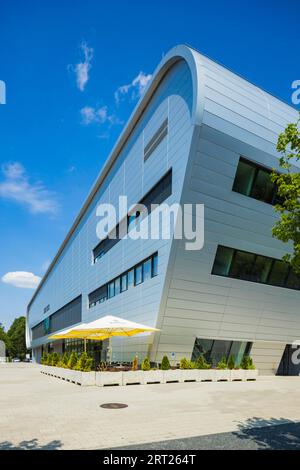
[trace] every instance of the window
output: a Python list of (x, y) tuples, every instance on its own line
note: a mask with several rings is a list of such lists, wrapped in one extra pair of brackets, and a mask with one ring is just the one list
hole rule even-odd
[(115, 282), (113, 281), (108, 284), (108, 297), (109, 299), (115, 296)]
[(68, 327), (81, 321), (82, 309), (82, 299), (81, 295), (62, 307), (46, 318), (41, 322), (37, 325), (32, 328), (32, 339), (36, 339), (46, 335), (63, 329)]
[(141, 284), (143, 281), (143, 274), (142, 265), (138, 265), (135, 269), (135, 285)]
[(158, 260), (158, 254), (155, 253), (139, 263), (129, 270), (90, 293), (88, 297), (89, 301), (89, 308), (94, 307), (96, 304), (101, 303), (126, 291), (150, 279), (158, 274), (157, 270)]
[(283, 261), (244, 251), (222, 246), (218, 246), (212, 272), (212, 274), (234, 278), (281, 287), (300, 290), (300, 275), (294, 272), (290, 265)]
[(158, 254), (156, 253), (152, 258), (152, 277), (153, 277), (158, 275)]
[(151, 278), (152, 276), (152, 259), (150, 258), (144, 262), (143, 267), (143, 281), (145, 281)]
[(168, 132), (168, 119), (165, 119), (161, 125), (147, 144), (144, 149), (144, 161), (146, 161), (162, 141), (167, 134)]
[(207, 339), (196, 338), (192, 354), (192, 360), (196, 360), (200, 355), (203, 355), (207, 361), (215, 367), (224, 356), (227, 362), (231, 354), (234, 357), (236, 366), (239, 366), (244, 356), (249, 354), (252, 345), (250, 342), (234, 341)]
[(121, 276), (121, 292), (123, 292), (127, 290), (128, 288), (128, 280), (127, 273), (125, 273), (125, 274)]
[(130, 287), (134, 286), (134, 269), (133, 269), (129, 271), (128, 274), (128, 287)]
[(233, 185), (233, 191), (237, 192), (264, 202), (271, 204), (276, 204), (280, 199), (277, 193), (277, 187), (271, 180), (271, 170), (263, 167), (242, 157), (240, 157), (235, 178)]
[(119, 276), (116, 280), (115, 278), (115, 295), (118, 295), (121, 291), (121, 284)]
[[(142, 216), (140, 210), (135, 210), (137, 211), (127, 215), (127, 222), (126, 220), (120, 222), (111, 233), (112, 239), (110, 235), (101, 241), (93, 250), (93, 254), (94, 262), (96, 263), (128, 233), (132, 229), (138, 225)], [(156, 184), (142, 199), (138, 204), (144, 205), (147, 208), (148, 216), (151, 212), (151, 204), (159, 205), (172, 194), (172, 169), (170, 169)]]

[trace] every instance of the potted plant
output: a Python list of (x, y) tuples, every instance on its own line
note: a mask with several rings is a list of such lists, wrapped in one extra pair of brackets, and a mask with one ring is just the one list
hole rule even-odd
[(256, 380), (258, 375), (258, 372), (253, 363), (253, 361), (251, 357), (246, 355), (247, 356), (244, 356), (242, 361), (241, 363), (241, 367), (245, 372), (245, 376), (246, 380)]
[(151, 383), (163, 383), (163, 371), (158, 369), (151, 369), (151, 367), (150, 362), (148, 357), (145, 357), (143, 361), (142, 360), (141, 368), (143, 372), (143, 382), (144, 384)]
[(184, 358), (180, 360), (181, 379), (183, 382), (190, 381), (197, 381), (198, 378), (199, 380), (199, 375), (198, 371), (195, 367), (195, 363), (192, 361), (185, 358)]
[(230, 371), (228, 368), (227, 362), (225, 357), (222, 357), (220, 361), (219, 361), (217, 365), (216, 376), (216, 380), (219, 381), (226, 381), (230, 380)]
[(195, 362), (195, 367), (198, 371), (198, 380), (201, 381), (211, 381), (215, 380), (215, 370), (211, 368), (211, 364), (208, 363), (205, 359), (203, 355), (200, 355)]
[(143, 371), (139, 370), (138, 369), (138, 358), (139, 357), (135, 356), (132, 362), (132, 367), (131, 371), (127, 371), (123, 372), (123, 385), (132, 384), (143, 384)]
[(178, 369), (171, 369), (170, 363), (168, 358), (165, 354), (162, 359), (161, 365), (161, 369), (163, 373), (163, 383), (174, 382), (181, 382), (181, 371)]

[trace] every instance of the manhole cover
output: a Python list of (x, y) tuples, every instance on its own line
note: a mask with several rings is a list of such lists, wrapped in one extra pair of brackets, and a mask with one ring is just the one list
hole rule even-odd
[(119, 403), (105, 403), (101, 405), (100, 406), (100, 407), (110, 409), (117, 409), (129, 407), (128, 406), (127, 404)]

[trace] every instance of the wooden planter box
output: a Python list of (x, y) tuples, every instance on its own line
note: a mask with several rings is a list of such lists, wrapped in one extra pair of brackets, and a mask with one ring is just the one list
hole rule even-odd
[(143, 384), (144, 382), (144, 372), (139, 370), (137, 371), (123, 371), (123, 385), (134, 384)]
[(154, 370), (152, 371), (144, 371), (143, 374), (143, 383), (145, 384), (150, 383), (148, 384), (155, 383), (163, 383), (164, 378), (163, 375), (163, 371), (161, 370)]
[(99, 386), (118, 385), (122, 385), (123, 383), (123, 372), (114, 372), (104, 371), (102, 372), (97, 372), (95, 373), (96, 379), (96, 385)]
[(183, 372), (179, 369), (173, 369), (175, 370), (169, 369), (171, 370), (166, 370), (162, 371), (163, 373), (163, 383), (174, 382), (182, 382), (182, 377), (181, 372)]

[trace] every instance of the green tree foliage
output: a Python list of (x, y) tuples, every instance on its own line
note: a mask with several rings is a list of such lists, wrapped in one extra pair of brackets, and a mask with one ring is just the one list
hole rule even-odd
[(192, 361), (185, 358), (182, 358), (180, 361), (180, 369), (191, 369), (195, 368), (195, 364)]
[(292, 164), (300, 160), (300, 132), (299, 128), (300, 118), (296, 123), (288, 124), (284, 132), (279, 135), (277, 146), (277, 151), (281, 154), (280, 165), (284, 171), (279, 174), (274, 171), (271, 176), (272, 180), (278, 187), (278, 193), (280, 200), (275, 206), (275, 210), (279, 213), (280, 217), (273, 227), (272, 233), (274, 237), (286, 243), (291, 243), (293, 246), (293, 253), (285, 255), (283, 259), (291, 264), (295, 272), (300, 273), (300, 172), (292, 172)]
[(150, 366), (150, 362), (148, 357), (145, 357), (143, 361), (142, 362), (141, 369), (144, 371), (149, 371), (151, 367)]
[(195, 364), (195, 368), (198, 369), (207, 369), (211, 368), (211, 365), (207, 362), (206, 361), (203, 355), (202, 354), (196, 359)]
[(225, 356), (223, 356), (220, 361), (219, 361), (217, 365), (217, 369), (227, 369), (228, 367), (227, 362)]
[(230, 370), (234, 369), (235, 365), (235, 360), (233, 355), (231, 354), (228, 361), (228, 369), (230, 369)]
[(251, 357), (247, 355), (245, 355), (242, 360), (241, 364), (241, 368), (246, 370), (255, 369), (255, 367), (253, 363), (253, 361)]
[(49, 365), (56, 366), (57, 366), (59, 362), (60, 358), (59, 354), (57, 352), (53, 352), (55, 353), (52, 353), (52, 357), (51, 364)]
[(5, 331), (4, 327), (0, 322), (0, 340), (4, 342), (5, 343), (6, 351), (6, 355), (10, 354), (9, 353), (10, 347), (10, 340)]
[(44, 365), (49, 365), (48, 358), (49, 355), (48, 354), (46, 351), (44, 351), (41, 359), (41, 364)]
[(78, 356), (76, 352), (72, 352), (69, 359), (68, 364), (68, 368), (70, 369), (74, 369), (78, 361)]
[(91, 371), (93, 363), (93, 358), (88, 356), (89, 355), (85, 352), (83, 352), (80, 356), (78, 360), (76, 365), (74, 366), (74, 370), (82, 371), (83, 372), (87, 372)]
[(9, 350), (9, 355), (12, 357), (17, 357), (21, 359), (24, 359), (27, 351), (25, 338), (26, 320), (25, 316), (22, 316), (15, 319), (12, 324), (7, 333), (7, 335), (9, 342), (8, 348)]
[(170, 363), (168, 358), (165, 354), (165, 356), (163, 356), (161, 365), (161, 369), (164, 370), (169, 370), (170, 368)]

